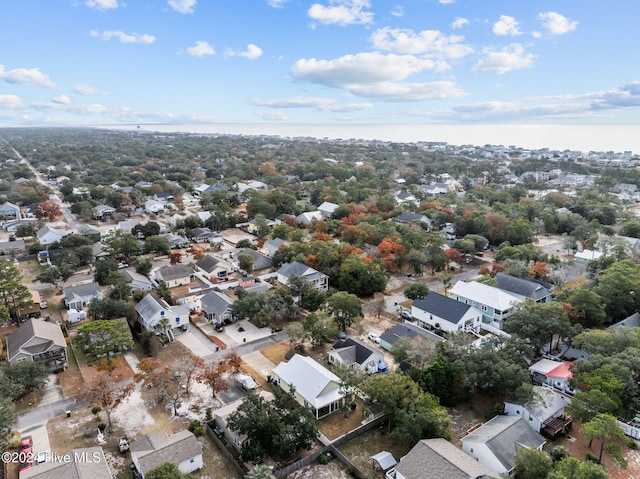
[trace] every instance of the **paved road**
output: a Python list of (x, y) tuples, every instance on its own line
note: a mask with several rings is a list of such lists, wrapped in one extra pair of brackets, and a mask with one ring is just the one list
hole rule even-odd
[(50, 419), (64, 414), (68, 410), (72, 411), (85, 406), (89, 403), (83, 402), (77, 402), (75, 397), (65, 398), (60, 400), (39, 406), (32, 410), (16, 415), (15, 428), (21, 430), (29, 429), (43, 424)]

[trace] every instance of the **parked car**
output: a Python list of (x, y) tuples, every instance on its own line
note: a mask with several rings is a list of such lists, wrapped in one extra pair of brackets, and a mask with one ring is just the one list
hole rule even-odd
[(378, 344), (379, 344), (380, 340), (380, 336), (374, 333), (369, 333), (368, 336), (369, 339), (374, 342)]
[(31, 453), (32, 451), (33, 445), (33, 441), (31, 436), (26, 436), (21, 439), (20, 448), (20, 453), (24, 454), (25, 456)]
[(402, 311), (401, 316), (404, 319), (408, 319), (408, 320), (412, 319), (412, 316), (410, 312), (408, 311)]

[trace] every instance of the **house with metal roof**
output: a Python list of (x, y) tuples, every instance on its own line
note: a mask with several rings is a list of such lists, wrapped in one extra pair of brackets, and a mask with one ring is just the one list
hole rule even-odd
[(537, 281), (520, 278), (504, 273), (497, 273), (495, 277), (497, 283), (497, 287), (515, 296), (520, 299), (530, 299), (538, 303), (549, 302), (552, 300), (552, 291), (553, 285)]
[(79, 311), (89, 304), (92, 300), (103, 300), (103, 294), (100, 285), (96, 282), (67, 287), (63, 290), (64, 298), (64, 302), (68, 309), (73, 309)]
[(338, 339), (333, 345), (333, 349), (328, 352), (327, 360), (331, 365), (340, 364), (345, 364), (361, 370), (369, 374), (378, 373), (381, 363), (386, 371), (386, 366), (384, 363), (384, 356), (382, 352), (374, 348), (355, 338), (346, 338), (344, 339)]
[(83, 448), (77, 448), (56, 456), (58, 460), (47, 460), (29, 469), (19, 472), (20, 479), (58, 479), (62, 478), (77, 479), (112, 479), (113, 476), (103, 451), (102, 447), (98, 446)]
[(280, 362), (272, 371), (272, 376), (274, 380), (283, 390), (288, 391), (295, 387), (294, 395), (297, 402), (302, 405), (310, 406), (317, 420), (340, 409), (344, 399), (340, 389), (340, 378), (311, 358), (296, 354), (287, 362)]
[(425, 439), (418, 442), (399, 462), (395, 467), (386, 472), (384, 479), (498, 479), (499, 475), (479, 462), (474, 460), (458, 448), (443, 438)]
[(434, 348), (437, 343), (444, 341), (444, 338), (410, 322), (396, 324), (381, 335), (380, 336), (380, 347), (389, 350), (398, 339), (405, 338), (412, 339), (419, 336), (432, 342)]
[(507, 318), (513, 313), (515, 306), (524, 301), (498, 288), (475, 281), (459, 281), (449, 290), (449, 296), (455, 300), (474, 307), (482, 312), (483, 317), (482, 321), (483, 325), (487, 325), (494, 328), (501, 329), (501, 322)]
[(182, 430), (172, 434), (161, 432), (147, 434), (131, 444), (130, 449), (132, 462), (143, 478), (146, 473), (166, 463), (171, 463), (176, 465), (182, 474), (187, 474), (203, 468), (202, 447), (193, 433), (187, 430)]
[(278, 281), (286, 286), (289, 284), (289, 279), (293, 276), (300, 276), (312, 283), (315, 288), (323, 292), (328, 292), (328, 287), (329, 277), (326, 275), (302, 263), (296, 261), (292, 263), (284, 263), (277, 272), (277, 277)]
[(135, 307), (139, 322), (148, 331), (158, 334), (164, 333), (160, 323), (163, 317), (169, 318), (171, 328), (187, 328), (189, 322), (190, 310), (187, 305), (181, 305), (171, 306), (162, 299), (157, 298), (148, 293)]
[(515, 457), (518, 451), (524, 448), (542, 450), (546, 440), (529, 426), (526, 421), (518, 417), (500, 415), (493, 418), (461, 439), (462, 450), (472, 458), (496, 473), (500, 474), (511, 475), (515, 467)]
[(418, 325), (426, 329), (450, 333), (461, 331), (474, 332), (479, 333), (482, 321), (482, 312), (473, 306), (460, 302), (435, 292), (430, 292), (425, 298), (413, 302), (411, 310), (411, 316), (417, 320)]
[(566, 393), (573, 394), (577, 391), (569, 385), (572, 378), (572, 373), (571, 369), (572, 361), (559, 361), (543, 358), (529, 367), (529, 372), (532, 378), (533, 383), (540, 385), (545, 384)]
[(336, 210), (339, 206), (339, 205), (334, 203), (325, 201), (319, 206), (318, 207), (318, 211), (322, 213), (324, 217), (329, 218), (331, 218)]
[(232, 318), (233, 300), (223, 293), (215, 291), (209, 291), (200, 299), (201, 307), (207, 322), (211, 324), (214, 323), (223, 324), (225, 320), (231, 320)]
[(34, 361), (43, 362), (51, 372), (67, 368), (67, 345), (59, 324), (34, 318), (28, 320), (19, 328), (7, 337), (7, 360), (15, 362)]

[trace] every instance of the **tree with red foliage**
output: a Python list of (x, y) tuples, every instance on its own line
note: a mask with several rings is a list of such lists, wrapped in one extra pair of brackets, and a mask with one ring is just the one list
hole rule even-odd
[(547, 279), (550, 273), (550, 269), (547, 263), (538, 261), (533, 264), (529, 270), (529, 274), (536, 279), (541, 280)]
[(460, 265), (460, 269), (462, 270), (463, 260), (461, 253), (457, 249), (453, 248), (448, 248), (444, 253), (449, 262), (453, 262), (456, 263)]
[(38, 203), (34, 215), (39, 219), (45, 219), (51, 221), (60, 216), (61, 212), (60, 206), (52, 200), (46, 200)]
[(240, 371), (242, 364), (242, 359), (235, 351), (231, 351), (223, 356), (223, 359), (227, 365), (229, 369), (233, 375), (237, 375)]
[(393, 273), (395, 272), (404, 264), (407, 253), (406, 248), (400, 242), (400, 237), (386, 237), (378, 244), (378, 251), (382, 260), (384, 261), (388, 272)]
[(224, 377), (229, 367), (223, 362), (216, 363), (214, 362), (205, 365), (200, 374), (195, 378), (198, 383), (204, 384), (210, 387), (212, 392), (212, 396), (215, 400), (217, 392), (228, 391), (229, 387), (228, 381)]
[(197, 261), (201, 259), (205, 256), (205, 253), (200, 249), (196, 247), (192, 247), (187, 250), (187, 253), (191, 254), (194, 258)]
[(168, 257), (171, 265), (173, 265), (181, 263), (182, 259), (182, 253), (178, 252), (173, 252), (168, 255)]

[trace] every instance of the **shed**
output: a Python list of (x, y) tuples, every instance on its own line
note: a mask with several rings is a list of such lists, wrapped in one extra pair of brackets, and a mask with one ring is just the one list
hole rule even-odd
[(397, 464), (397, 462), (391, 453), (387, 451), (382, 451), (370, 457), (372, 458), (374, 464), (374, 468), (379, 469), (385, 471), (389, 469)]

